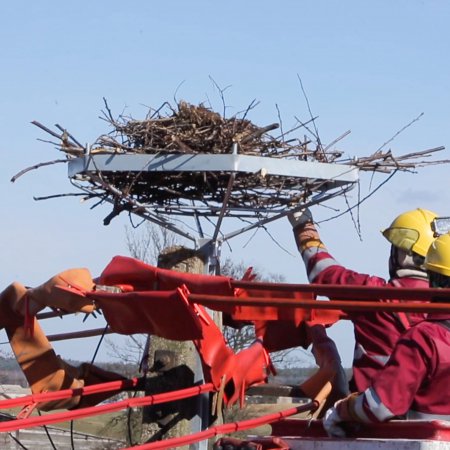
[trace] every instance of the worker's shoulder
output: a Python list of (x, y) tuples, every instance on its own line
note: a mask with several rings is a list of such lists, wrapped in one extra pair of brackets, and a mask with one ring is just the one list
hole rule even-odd
[(450, 328), (445, 324), (450, 322), (442, 320), (438, 320), (435, 318), (428, 318), (416, 324), (406, 331), (402, 337), (407, 340), (409, 339), (420, 342), (425, 342), (433, 341), (436, 339), (444, 339), (450, 346)]

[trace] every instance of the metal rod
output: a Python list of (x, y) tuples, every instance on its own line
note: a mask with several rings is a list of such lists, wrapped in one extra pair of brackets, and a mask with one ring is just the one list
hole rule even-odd
[(213, 244), (217, 239), (219, 233), (223, 218), (227, 209), (228, 204), (231, 194), (233, 186), (235, 179), (235, 173), (231, 173), (228, 183), (227, 188), (219, 215), (214, 232), (214, 233), (211, 240), (212, 240)]
[(197, 228), (198, 234), (201, 239), (205, 238), (204, 237), (204, 234), (199, 217), (199, 216), (197, 212), (198, 211), (194, 211), (194, 217)]
[(52, 342), (57, 341), (72, 339), (84, 338), (98, 336), (104, 334), (110, 334), (113, 332), (108, 328), (105, 333), (105, 328), (98, 328), (96, 329), (88, 330), (76, 332), (63, 333), (59, 334), (55, 334), (47, 336), (48, 340)]
[(59, 317), (61, 318), (66, 315), (74, 314), (73, 312), (59, 311), (51, 311), (47, 312), (38, 313), (35, 317), (39, 320), (43, 320), (51, 318)]
[(249, 297), (245, 298), (241, 297), (204, 295), (202, 294), (190, 294), (188, 297), (190, 301), (204, 305), (210, 308), (216, 307), (216, 309), (224, 308), (228, 309), (237, 306), (248, 306), (285, 307), (306, 309), (329, 310), (356, 311), (367, 311), (372, 312), (377, 311), (402, 312), (420, 312), (424, 313), (439, 312), (450, 312), (450, 303), (430, 303), (408, 302), (401, 302), (391, 303), (375, 301), (339, 300), (326, 301), (316, 300), (305, 300), (282, 298), (277, 298)]

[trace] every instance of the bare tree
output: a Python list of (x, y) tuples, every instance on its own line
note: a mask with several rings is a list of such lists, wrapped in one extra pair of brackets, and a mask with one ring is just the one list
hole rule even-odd
[(179, 245), (181, 239), (179, 236), (163, 227), (158, 226), (149, 222), (145, 222), (138, 230), (138, 232), (127, 227), (126, 230), (126, 243), (131, 256), (144, 262), (154, 265), (156, 265), (159, 256), (164, 249)]

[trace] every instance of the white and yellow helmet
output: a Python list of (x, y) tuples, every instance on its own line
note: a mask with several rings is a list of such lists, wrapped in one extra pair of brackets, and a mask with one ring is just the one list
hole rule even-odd
[(383, 236), (394, 246), (409, 252), (413, 252), (423, 257), (425, 257), (430, 246), (434, 240), (435, 236), (432, 227), (432, 222), (437, 216), (435, 213), (425, 209), (417, 208), (417, 209), (400, 214), (392, 223), (389, 227), (382, 231)]

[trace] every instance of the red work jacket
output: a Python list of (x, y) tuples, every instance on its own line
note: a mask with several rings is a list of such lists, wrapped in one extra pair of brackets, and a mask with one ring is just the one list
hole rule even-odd
[(430, 314), (427, 319), (409, 329), (399, 340), (390, 359), (383, 370), (379, 372), (371, 387), (365, 391), (363, 398), (363, 410), (369, 420), (373, 422), (384, 421), (396, 416), (401, 416), (405, 414), (407, 419), (428, 420), (450, 420), (450, 391), (449, 387), (450, 373), (450, 314)]
[[(389, 358), (400, 335), (412, 325), (421, 321), (427, 316), (422, 313), (357, 312), (348, 312), (348, 316), (354, 325), (355, 347), (353, 366), (353, 378), (350, 384), (350, 391), (363, 391), (370, 386), (372, 380), (375, 376), (384, 366)], [(306, 266), (309, 281), (313, 283), (367, 286), (390, 286), (410, 288), (428, 288), (428, 281), (424, 279), (408, 278), (398, 278), (387, 281), (382, 278), (359, 273), (348, 269), (339, 264), (328, 252), (325, 248), (312, 247), (304, 251), (302, 255)], [(379, 301), (396, 301), (379, 299)]]

